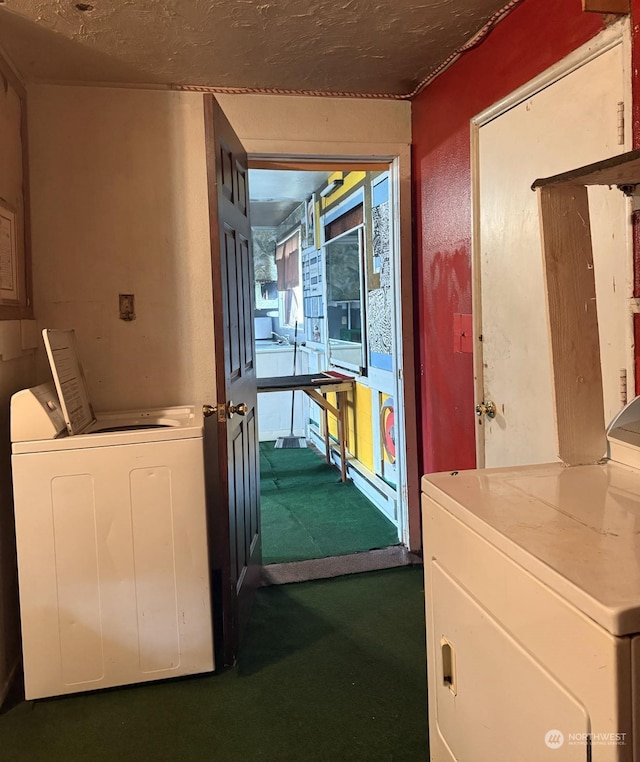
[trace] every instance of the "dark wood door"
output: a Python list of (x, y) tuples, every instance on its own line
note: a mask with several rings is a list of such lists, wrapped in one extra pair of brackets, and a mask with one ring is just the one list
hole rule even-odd
[(216, 656), (227, 664), (234, 663), (244, 627), (248, 619), (254, 592), (259, 582), (261, 559), (259, 502), (259, 463), (256, 400), (257, 396), (254, 351), (254, 282), (250, 235), (248, 179), (246, 152), (214, 97), (205, 94), (205, 129), (209, 201), (217, 400), (205, 411), (210, 414), (205, 419), (205, 465), (215, 628)]

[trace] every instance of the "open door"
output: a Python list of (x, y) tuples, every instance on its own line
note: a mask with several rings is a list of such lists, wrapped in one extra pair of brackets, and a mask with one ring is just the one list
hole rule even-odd
[(261, 563), (259, 500), (259, 466), (253, 324), (253, 264), (251, 255), (247, 158), (243, 147), (214, 97), (205, 94), (205, 127), (212, 267), (212, 281), (217, 399), (204, 408), (205, 467), (217, 659), (223, 659), (225, 664), (234, 664), (244, 627), (248, 619), (254, 592), (259, 582)]

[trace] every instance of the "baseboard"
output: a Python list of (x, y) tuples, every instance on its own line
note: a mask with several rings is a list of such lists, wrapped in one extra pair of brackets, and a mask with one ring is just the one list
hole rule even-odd
[(262, 586), (285, 584), (339, 576), (405, 566), (413, 564), (422, 564), (421, 559), (403, 546), (399, 545), (386, 548), (352, 554), (284, 563), (271, 564), (264, 566), (262, 570), (261, 581)]

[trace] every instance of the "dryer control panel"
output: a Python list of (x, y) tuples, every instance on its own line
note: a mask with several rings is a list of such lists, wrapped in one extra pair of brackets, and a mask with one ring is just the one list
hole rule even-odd
[(637, 396), (622, 409), (613, 420), (607, 430), (607, 457), (611, 460), (640, 469), (640, 396)]

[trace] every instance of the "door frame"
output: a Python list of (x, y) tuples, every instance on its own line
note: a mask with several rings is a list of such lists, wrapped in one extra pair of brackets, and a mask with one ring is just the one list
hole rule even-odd
[(298, 155), (287, 153), (247, 152), (249, 169), (325, 170), (378, 170), (388, 167), (391, 183), (391, 197), (395, 212), (392, 227), (393, 248), (398, 254), (394, 282), (394, 298), (398, 373), (395, 382), (403, 405), (396, 405), (396, 413), (404, 434), (403, 450), (406, 458), (398, 459), (399, 483), (398, 497), (399, 537), (404, 546), (410, 550), (419, 550), (421, 546), (421, 529), (416, 415), (406, 415), (406, 409), (415, 410), (416, 394), (414, 351), (413, 278), (412, 272), (410, 176), (406, 176), (410, 165), (410, 146), (394, 154), (380, 155), (375, 152), (367, 156), (336, 154), (330, 152)]
[[(625, 111), (629, 123), (631, 119), (632, 90), (631, 67), (631, 36), (629, 19), (625, 17), (605, 29), (595, 37), (537, 76), (478, 114), (470, 120), (471, 176), (471, 203), (472, 225), (471, 241), (472, 305), (474, 341), (473, 352), (474, 387), (474, 407), (485, 399), (483, 368), (484, 364), (482, 332), (481, 265), (480, 234), (480, 128), (588, 63), (619, 44), (623, 45)], [(485, 468), (485, 453), (484, 428), (476, 422), (475, 435), (477, 468)], [(623, 152), (631, 149), (631, 129), (625, 129), (624, 142), (620, 147)]]

